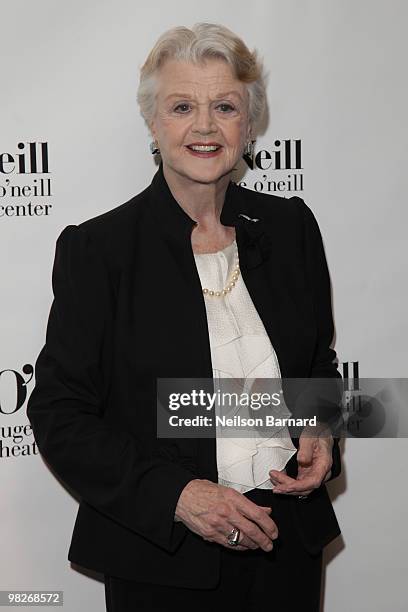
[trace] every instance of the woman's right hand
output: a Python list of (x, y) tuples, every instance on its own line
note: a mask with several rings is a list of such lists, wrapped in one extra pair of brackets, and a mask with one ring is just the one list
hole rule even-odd
[[(278, 529), (275, 523), (270, 517), (271, 508), (257, 505), (235, 489), (221, 485), (205, 479), (193, 479), (185, 486), (180, 495), (175, 512), (175, 521), (181, 521), (191, 530), (210, 542), (216, 542), (229, 549), (240, 551), (261, 548), (266, 551), (272, 550), (273, 546), (272, 540), (278, 538)], [(228, 545), (227, 536), (235, 526), (240, 530), (239, 544), (235, 546)]]

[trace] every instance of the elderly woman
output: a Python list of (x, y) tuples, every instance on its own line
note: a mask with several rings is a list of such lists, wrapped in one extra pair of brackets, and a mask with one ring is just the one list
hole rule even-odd
[(312, 212), (301, 199), (259, 194), (235, 185), (230, 178), (242, 154), (249, 154), (264, 106), (265, 88), (261, 62), (233, 32), (219, 25), (200, 23), (191, 28), (177, 27), (162, 34), (142, 67), (138, 101), (153, 138), (151, 153), (160, 156), (160, 165), (150, 185), (129, 201), (93, 219), (66, 227), (58, 237), (53, 273), (53, 299), (45, 344), (36, 362), (36, 386), (30, 398), (27, 411), (41, 455), (81, 500), (67, 559), (104, 574), (108, 611), (217, 609), (258, 610), (265, 605), (277, 610), (319, 611), (322, 548), (341, 533), (324, 483), (341, 473), (338, 440), (333, 431), (321, 410), (322, 428), (293, 437), (285, 429), (280, 436), (258, 439), (250, 448), (214, 437), (160, 438), (157, 434), (157, 378), (272, 379), (291, 377), (339, 379), (332, 342), (333, 330), (329, 277), (319, 229)]

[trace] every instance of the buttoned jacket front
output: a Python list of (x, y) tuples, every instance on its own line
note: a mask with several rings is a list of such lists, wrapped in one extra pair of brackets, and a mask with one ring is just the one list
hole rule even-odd
[[(160, 166), (151, 183), (143, 192), (108, 212), (80, 224), (67, 226), (58, 237), (53, 270), (53, 300), (48, 322), (46, 340), (36, 362), (36, 384), (28, 402), (27, 413), (41, 455), (80, 502), (67, 559), (79, 565), (105, 573), (131, 579), (192, 588), (209, 588), (216, 585), (219, 575), (221, 545), (206, 541), (173, 518), (178, 498), (186, 483), (195, 478), (217, 481), (215, 438), (159, 439), (156, 430), (156, 378), (212, 378), (211, 354), (204, 299), (190, 239), (195, 222), (174, 199)], [(283, 377), (305, 377), (340, 378), (331, 346), (333, 330), (329, 277), (320, 232), (314, 216), (302, 199), (260, 194), (229, 183), (220, 221), (235, 228), (242, 277), (276, 352)], [(305, 547), (314, 554), (341, 532), (324, 484), (303, 501), (293, 498), (292, 511)], [(337, 437), (333, 449), (332, 479), (340, 474), (340, 455)], [(296, 454), (287, 465), (288, 475), (297, 476)]]

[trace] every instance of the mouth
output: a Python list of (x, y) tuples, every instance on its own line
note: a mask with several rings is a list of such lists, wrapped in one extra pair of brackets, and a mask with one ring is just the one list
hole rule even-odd
[(215, 143), (194, 143), (185, 146), (193, 155), (201, 157), (212, 157), (218, 154), (222, 148), (222, 145)]

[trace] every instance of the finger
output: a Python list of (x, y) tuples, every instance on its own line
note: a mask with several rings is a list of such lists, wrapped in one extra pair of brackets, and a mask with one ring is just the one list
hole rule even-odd
[[(295, 493), (302, 492), (309, 489), (314, 489), (319, 487), (327, 471), (327, 467), (326, 467), (319, 464), (304, 468), (299, 466), (297, 478), (295, 479), (291, 478), (289, 482), (286, 478), (284, 482), (277, 482), (273, 490), (274, 493)], [(274, 480), (271, 476), (271, 481), (274, 482)]]
[(240, 543), (252, 548), (260, 548), (265, 551), (270, 551), (273, 547), (272, 537), (270, 538), (258, 527), (256, 523), (246, 518), (238, 512), (233, 518), (233, 522), (236, 527), (240, 529), (242, 539)]
[[(205, 526), (203, 526), (199, 533), (204, 540), (211, 542), (215, 542), (223, 546), (236, 550), (257, 549), (258, 545), (245, 536), (238, 525), (228, 518), (219, 515), (210, 518)], [(241, 531), (237, 545), (231, 546), (228, 542), (228, 538), (235, 526), (237, 528)]]
[(218, 532), (217, 536), (213, 540), (229, 550), (238, 551), (246, 551), (260, 548), (257, 545), (244, 536), (241, 531), (237, 545), (232, 545), (228, 543), (228, 538), (233, 528), (234, 527), (230, 524), (224, 532)]
[[(244, 536), (256, 544), (256, 545), (264, 550), (270, 550), (273, 541), (278, 537), (278, 530), (275, 522), (270, 519), (271, 526), (260, 527), (255, 520), (248, 519), (244, 515), (237, 511), (237, 517), (233, 520), (237, 521)], [(266, 518), (270, 518), (266, 514), (264, 515)], [(261, 513), (265, 511), (260, 510)]]
[(299, 465), (298, 468), (297, 480), (303, 479), (307, 477), (316, 477), (316, 480), (322, 481), (325, 476), (332, 466), (332, 457), (323, 457), (315, 459), (314, 463), (310, 466)]
[(236, 507), (238, 503), (244, 502), (244, 506), (256, 509), (251, 513), (255, 518), (258, 513), (261, 523), (266, 521), (271, 523), (274, 537), (277, 537), (277, 529), (275, 524), (268, 516), (271, 511), (271, 507), (258, 506), (241, 494), (231, 489), (227, 493), (229, 503), (220, 506), (217, 513), (208, 518), (201, 531), (202, 537), (207, 540), (216, 542), (225, 546), (230, 547), (227, 540), (228, 535), (235, 526), (241, 531), (239, 543), (249, 548), (255, 549), (261, 547), (267, 551), (271, 550), (271, 539), (252, 521), (246, 519)]
[[(232, 548), (235, 550), (254, 550), (260, 548), (259, 544), (250, 537), (244, 532), (244, 528), (246, 528), (246, 523), (240, 520), (241, 516), (238, 512), (230, 521), (225, 521), (219, 531), (217, 541), (228, 548)], [(228, 542), (228, 537), (234, 527), (239, 528), (240, 533), (237, 546), (231, 546)]]
[[(242, 525), (240, 527), (237, 521), (235, 516), (234, 519), (230, 521), (223, 521), (223, 522), (218, 531), (218, 542), (229, 548), (237, 549), (239, 546), (245, 549), (250, 549), (254, 550), (259, 548), (259, 546), (256, 542), (243, 532)], [(231, 546), (228, 542), (228, 537), (234, 527), (238, 528), (240, 530), (240, 534), (237, 546)]]
[(299, 449), (297, 453), (297, 459), (298, 463), (303, 463), (308, 464), (312, 462), (315, 448), (316, 444), (316, 439), (311, 437), (307, 437), (300, 439), (299, 445)]
[(325, 475), (330, 468), (333, 460), (325, 457), (317, 457), (310, 466), (305, 466), (299, 465), (298, 470), (298, 475), (296, 479), (290, 477), (286, 474), (275, 470), (270, 470), (270, 481), (275, 485), (274, 492), (278, 493), (283, 492), (296, 491), (300, 481), (307, 487), (315, 488), (320, 485)]
[(296, 480), (284, 473), (280, 472), (276, 470), (271, 470), (269, 471), (270, 477), (270, 479), (273, 484), (284, 485), (288, 485), (292, 484), (297, 481)]
[(302, 477), (294, 481), (294, 484), (286, 485), (278, 485), (273, 489), (273, 493), (298, 494), (303, 494), (307, 491), (313, 490), (319, 487), (323, 479), (323, 475), (320, 477), (316, 477), (316, 475)]
[(236, 505), (237, 515), (234, 519), (239, 521), (242, 526), (242, 531), (262, 547), (272, 540), (278, 538), (278, 529), (275, 523), (265, 510), (242, 495), (237, 501)]
[(312, 472), (310, 467), (306, 468), (309, 471), (302, 473), (305, 468), (299, 467), (297, 479), (285, 475), (279, 476), (271, 475), (275, 472), (273, 470), (269, 473), (271, 474), (270, 479), (274, 485), (273, 491), (277, 493), (296, 490), (299, 486), (299, 482), (302, 481), (308, 477), (310, 486), (312, 486), (313, 482), (318, 482), (320, 477), (322, 479), (324, 474), (326, 473), (323, 468), (315, 469), (314, 467)]

